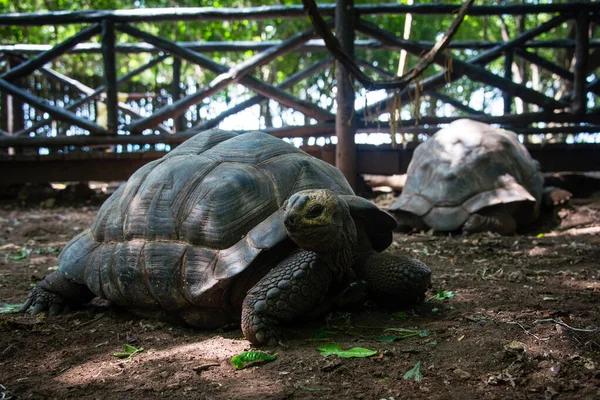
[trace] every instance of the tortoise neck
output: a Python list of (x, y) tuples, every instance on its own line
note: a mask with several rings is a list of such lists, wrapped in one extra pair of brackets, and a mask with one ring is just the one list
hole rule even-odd
[(352, 267), (357, 243), (357, 230), (353, 219), (350, 214), (348, 207), (344, 202), (340, 202), (340, 208), (339, 212), (343, 215), (343, 225), (340, 230), (338, 227), (335, 232), (331, 232), (334, 236), (330, 246), (326, 246), (323, 252), (317, 252), (323, 259), (327, 266), (332, 271), (335, 278), (341, 279), (349, 272)]

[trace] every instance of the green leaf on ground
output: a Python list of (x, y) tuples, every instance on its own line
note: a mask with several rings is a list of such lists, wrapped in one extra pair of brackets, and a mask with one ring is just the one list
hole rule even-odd
[(132, 356), (144, 350), (144, 348), (137, 348), (128, 344), (124, 344), (123, 347), (124, 351), (122, 352), (118, 352), (114, 353), (114, 356), (122, 359), (129, 360), (133, 357)]
[(277, 358), (277, 354), (270, 354), (262, 352), (244, 352), (231, 358), (231, 362), (235, 368), (239, 370), (247, 367), (246, 363), (269, 362), (274, 360)]
[(4, 314), (17, 313), (22, 305), (23, 304), (14, 304), (0, 303), (0, 314)]
[(451, 291), (441, 291), (426, 299), (427, 302), (434, 300), (442, 301), (443, 300), (451, 298), (455, 296), (455, 292)]
[(412, 378), (416, 381), (418, 382), (422, 380), (421, 366), (421, 362), (419, 360), (412, 369), (408, 370), (403, 376), (403, 380), (408, 380)]
[(340, 345), (332, 343), (326, 345), (318, 347), (317, 349), (323, 357), (327, 357), (330, 355), (336, 355), (342, 358), (360, 358), (369, 357), (377, 354), (377, 351), (359, 347), (355, 347), (347, 350), (343, 350)]
[(29, 254), (31, 250), (26, 248), (27, 247), (23, 247), (17, 252), (8, 254), (7, 253), (5, 257), (8, 259), (14, 260), (18, 260), (26, 258)]
[(398, 335), (383, 336), (375, 338), (377, 341), (382, 342), (388, 343), (416, 336), (423, 338), (429, 335), (429, 330), (414, 330), (402, 328), (389, 328), (385, 331), (393, 331), (399, 333)]

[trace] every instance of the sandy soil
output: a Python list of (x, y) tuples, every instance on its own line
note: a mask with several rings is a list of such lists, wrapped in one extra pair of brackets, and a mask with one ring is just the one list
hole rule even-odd
[[(402, 313), (369, 303), (351, 312), (339, 312), (306, 325), (291, 328), (284, 346), (265, 350), (277, 354), (277, 360), (237, 371), (231, 364), (232, 356), (251, 349), (237, 325), (227, 330), (203, 331), (156, 321), (140, 319), (99, 302), (66, 316), (50, 317), (0, 313), (0, 399), (49, 398), (120, 399), (147, 398), (230, 399), (468, 399), (567, 399), (600, 398), (600, 199), (578, 199), (529, 231), (513, 237), (500, 237), (488, 234), (471, 236), (397, 235), (390, 251), (409, 254), (427, 263), (435, 273), (429, 297), (446, 290), (455, 296), (442, 300), (432, 299)], [(0, 308), (5, 311), (23, 300), (34, 285), (57, 266), (56, 257), (62, 246), (76, 233), (90, 225), (98, 206), (67, 208), (45, 203), (48, 208), (16, 208), (10, 203), (0, 207)], [(345, 349), (358, 346), (378, 351), (369, 358), (322, 357), (315, 348), (333, 342)], [(413, 329), (422, 334), (390, 342), (379, 341), (381, 336), (402, 336), (391, 328)], [(124, 361), (114, 356), (127, 343), (144, 350)], [(419, 362), (422, 380), (403, 378)]]

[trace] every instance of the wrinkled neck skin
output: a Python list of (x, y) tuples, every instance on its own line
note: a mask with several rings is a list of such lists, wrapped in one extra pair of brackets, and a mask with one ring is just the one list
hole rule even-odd
[(371, 244), (370, 239), (364, 227), (361, 223), (356, 227), (357, 233), (357, 245), (355, 250), (353, 254), (353, 266), (352, 268), (359, 278), (364, 275), (364, 270), (365, 260), (372, 255), (377, 253), (373, 248)]
[(331, 271), (336, 279), (342, 279), (351, 270), (357, 241), (357, 233), (354, 221), (350, 214), (349, 208), (343, 200), (337, 198), (337, 217), (335, 223), (328, 225), (292, 232), (288, 231), (288, 235), (301, 249), (315, 252), (319, 255)]

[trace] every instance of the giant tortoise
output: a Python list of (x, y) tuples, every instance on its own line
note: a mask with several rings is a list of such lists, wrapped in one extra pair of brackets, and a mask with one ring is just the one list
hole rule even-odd
[(401, 228), (433, 229), (439, 231), (453, 231), (461, 229), (466, 232), (490, 231), (502, 234), (513, 234), (518, 225), (530, 223), (538, 217), (542, 201), (555, 204), (564, 202), (571, 196), (570, 192), (551, 187), (544, 188), (539, 164), (519, 141), (517, 135), (513, 132), (468, 119), (461, 119), (453, 122), (416, 148), (408, 168), (406, 181), (400, 197), (387, 209), (396, 216)]
[(274, 343), (281, 339), (280, 325), (353, 299), (363, 299), (361, 289), (375, 297), (399, 301), (421, 299), (429, 284), (431, 271), (421, 262), (404, 256), (381, 253), (392, 243), (392, 232), (396, 225), (394, 218), (368, 201), (356, 196), (340, 171), (283, 141), (261, 132), (240, 134), (219, 130), (212, 130), (196, 135), (163, 157), (142, 167), (102, 205), (92, 226), (71, 240), (59, 255), (59, 269), (44, 278), (30, 294), (23, 308), (35, 314), (44, 311), (56, 315), (99, 296), (144, 316), (171, 316), (198, 327), (211, 328), (241, 320), (244, 336), (254, 344)]

